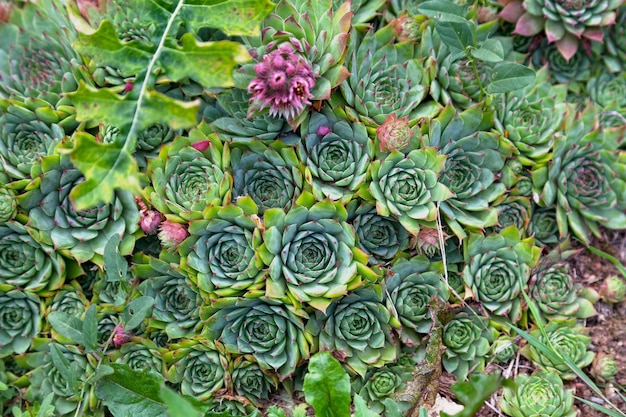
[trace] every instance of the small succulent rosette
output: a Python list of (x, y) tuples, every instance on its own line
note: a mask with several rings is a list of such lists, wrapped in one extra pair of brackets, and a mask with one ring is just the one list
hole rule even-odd
[(574, 417), (578, 414), (574, 406), (574, 389), (565, 389), (563, 382), (558, 375), (550, 372), (538, 371), (529, 376), (522, 374), (515, 377), (514, 387), (507, 386), (503, 387), (503, 395), (498, 402), (499, 409), (508, 416), (515, 417), (531, 417), (535, 416), (558, 417)]

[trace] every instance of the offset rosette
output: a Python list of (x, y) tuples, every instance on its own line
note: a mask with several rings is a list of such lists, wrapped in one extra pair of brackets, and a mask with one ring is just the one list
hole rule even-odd
[(363, 377), (369, 367), (379, 368), (395, 360), (398, 353), (397, 342), (392, 333), (392, 328), (400, 325), (383, 303), (382, 291), (380, 287), (375, 286), (355, 290), (348, 295), (330, 304), (325, 314), (320, 312), (316, 312), (316, 321), (310, 321), (307, 328), (315, 335), (319, 334), (319, 345), (320, 351), (330, 350), (341, 359), (351, 371)]
[(626, 154), (618, 149), (623, 137), (626, 126), (620, 128), (591, 130), (594, 124), (595, 113), (589, 108), (577, 117), (572, 116), (565, 128), (565, 138), (555, 143), (553, 157), (549, 164), (536, 165), (533, 169), (533, 181), (538, 192), (541, 206), (549, 207), (555, 204), (558, 229), (561, 237), (567, 236), (570, 231), (585, 244), (590, 244), (590, 234), (600, 236), (600, 225), (613, 230), (626, 228)]
[[(575, 318), (566, 321), (558, 320), (550, 321), (545, 328), (545, 336), (543, 329), (537, 328), (530, 332), (530, 335), (538, 339), (541, 344), (548, 346), (561, 356), (567, 356), (578, 368), (583, 368), (591, 364), (594, 358), (595, 354), (588, 350), (592, 339), (585, 334), (585, 329), (577, 326)], [(556, 363), (554, 362), (531, 344), (527, 344), (520, 351), (522, 355), (540, 367), (544, 371), (557, 374), (564, 380), (573, 380), (577, 378), (576, 373), (572, 371), (567, 363), (561, 359)]]
[[(353, 388), (367, 403), (369, 409), (378, 413), (382, 413), (385, 409), (383, 402), (386, 398), (391, 398), (397, 392), (401, 391), (412, 377), (411, 372), (412, 367), (395, 364), (377, 368), (369, 369), (364, 379), (358, 378), (352, 382)], [(407, 403), (400, 402), (400, 407), (402, 407)]]
[(505, 193), (506, 187), (498, 179), (507, 158), (512, 152), (512, 147), (504, 145), (499, 135), (488, 131), (493, 125), (493, 113), (483, 111), (479, 105), (457, 114), (453, 106), (447, 106), (439, 116), (423, 126), (422, 131), (425, 143), (429, 146), (439, 147), (438, 152), (446, 159), (438, 180), (455, 195), (441, 202), (440, 206), (443, 217), (450, 230), (462, 240), (467, 236), (467, 229), (482, 229), (497, 224), (497, 211), (489, 204)]
[(206, 401), (214, 397), (214, 393), (224, 387), (229, 377), (228, 373), (228, 360), (222, 347), (200, 337), (190, 340), (186, 340), (170, 346), (171, 351), (164, 354), (164, 358), (167, 362), (172, 364), (167, 373), (168, 381), (175, 383), (181, 383), (181, 394), (192, 396), (200, 401)]
[(201, 214), (205, 207), (212, 205), (222, 205), (226, 199), (232, 184), (232, 178), (226, 171), (229, 158), (229, 151), (215, 135), (205, 133), (207, 126), (203, 124), (189, 133), (189, 137), (177, 137), (171, 145), (163, 147), (158, 157), (149, 161), (148, 170), (152, 186), (145, 190), (153, 206), (160, 212), (164, 214), (172, 214), (174, 218), (180, 218), (188, 220), (201, 218)]
[(112, 202), (108, 204), (99, 204), (86, 210), (75, 210), (69, 195), (71, 190), (77, 185), (84, 181), (84, 177), (80, 171), (73, 166), (68, 155), (46, 157), (34, 168), (37, 174), (32, 182), (26, 188), (26, 192), (18, 197), (19, 205), (28, 212), (27, 230), (36, 240), (54, 248), (62, 254), (81, 263), (91, 260), (101, 264), (106, 243), (115, 235), (120, 235), (119, 253), (126, 255), (132, 251), (135, 241), (134, 234), (138, 228), (139, 213), (131, 193), (124, 190), (116, 190)]
[(299, 200), (299, 204), (286, 213), (278, 208), (265, 211), (265, 230), (263, 234), (263, 243), (259, 249), (259, 253), (265, 264), (269, 266), (269, 278), (267, 282), (266, 295), (271, 298), (284, 299), (298, 306), (304, 303), (324, 312), (333, 299), (339, 297), (362, 284), (362, 276), (371, 279), (376, 277), (375, 273), (366, 266), (367, 255), (356, 247), (356, 238), (354, 231), (346, 221), (347, 213), (344, 207), (338, 202), (333, 203), (327, 200), (315, 204), (311, 194), (303, 194)]
[(164, 329), (168, 336), (173, 339), (192, 336), (200, 323), (199, 311), (202, 301), (197, 289), (188, 277), (171, 266), (177, 264), (179, 259), (175, 256), (164, 254), (168, 258), (160, 259), (149, 258), (138, 254), (134, 259), (136, 263), (133, 266), (133, 276), (145, 279), (138, 287), (141, 294), (152, 297), (154, 301), (152, 316), (148, 321), (148, 331), (152, 329)]
[(397, 255), (408, 248), (409, 244), (409, 234), (405, 228), (396, 220), (390, 217), (381, 216), (377, 213), (375, 205), (365, 203), (359, 204), (360, 200), (352, 200), (346, 207), (348, 211), (348, 220), (355, 229), (359, 246), (366, 254), (370, 255), (368, 262), (370, 264), (384, 263), (391, 260)]
[(364, 124), (337, 119), (333, 113), (327, 111), (323, 113), (313, 113), (309, 119), (305, 120), (301, 128), (303, 140), (298, 147), (298, 153), (302, 162), (306, 164), (305, 178), (311, 184), (313, 193), (318, 201), (328, 198), (335, 200), (348, 201), (354, 193), (366, 180), (367, 170), (373, 155), (373, 143), (369, 138)]
[(23, 354), (31, 345), (33, 338), (37, 336), (41, 327), (42, 306), (39, 297), (30, 293), (18, 290), (11, 290), (6, 292), (2, 291), (0, 294), (0, 358), (15, 354)]
[(529, 229), (529, 234), (533, 235), (535, 239), (535, 243), (540, 246), (553, 246), (559, 242), (559, 231), (555, 208), (553, 207), (548, 208), (535, 206), (531, 217)]
[(210, 298), (239, 295), (245, 292), (260, 295), (265, 285), (263, 265), (258, 249), (262, 241), (256, 217), (257, 209), (253, 201), (248, 196), (238, 199), (236, 206), (232, 205), (222, 207), (212, 206), (205, 210), (205, 220), (196, 220), (191, 222), (189, 229), (190, 236), (178, 247), (183, 257), (183, 268), (189, 270), (203, 297), (208, 293)]
[(526, 197), (511, 196), (505, 194), (495, 201), (493, 205), (497, 212), (498, 224), (491, 229), (492, 231), (499, 232), (508, 227), (513, 226), (519, 230), (522, 236), (526, 237), (531, 215), (531, 199)]
[(9, 291), (16, 288), (33, 292), (49, 293), (63, 285), (66, 273), (64, 259), (50, 247), (37, 241), (30, 236), (24, 226), (16, 222), (0, 223), (0, 291)]
[(277, 208), (289, 210), (302, 191), (304, 183), (304, 176), (300, 167), (301, 162), (298, 158), (294, 148), (286, 146), (279, 141), (275, 141), (268, 145), (254, 140), (244, 147), (234, 145), (231, 150), (231, 163), (234, 180), (233, 189), (233, 198), (238, 198), (249, 195), (258, 207), (260, 216), (269, 208)]
[(370, 165), (372, 180), (369, 187), (369, 191), (376, 202), (376, 206), (379, 214), (385, 216), (392, 214), (397, 217), (406, 230), (415, 235), (419, 232), (420, 222), (429, 222), (433, 224), (437, 216), (436, 202), (447, 200), (453, 196), (452, 192), (438, 180), (445, 163), (446, 156), (437, 154), (437, 148), (429, 147), (424, 149), (414, 150), (407, 155), (397, 152), (392, 152), (383, 161), (377, 160)]
[(484, 369), (486, 357), (490, 349), (490, 333), (488, 330), (487, 320), (481, 316), (477, 316), (474, 311), (462, 310), (456, 314), (452, 320), (445, 325), (443, 335), (443, 343), (446, 347), (442, 359), (442, 363), (446, 371), (453, 373), (459, 381), (465, 379), (470, 369), (474, 372), (480, 373)]
[(132, 343), (126, 343), (121, 346), (120, 350), (113, 353), (112, 356), (116, 363), (122, 363), (127, 365), (133, 370), (143, 373), (152, 373), (160, 376), (165, 375), (166, 371), (165, 363), (162, 357), (164, 349), (157, 347), (154, 342), (148, 339), (140, 339), (136, 337), (132, 339)]
[(522, 310), (521, 299), (521, 292), (525, 289), (530, 277), (530, 270), (537, 264), (541, 250), (533, 244), (533, 238), (521, 239), (519, 230), (512, 225), (497, 234), (493, 234), (486, 237), (476, 234), (471, 235), (464, 248), (466, 264), (463, 274), (464, 281), (471, 290), (475, 299), (481, 303), (482, 307), (491, 314), (498, 316), (507, 316), (514, 322), (520, 319)]
[(252, 358), (241, 356), (232, 361), (230, 370), (232, 390), (237, 394), (249, 400), (254, 404), (258, 404), (268, 400), (270, 393), (276, 390), (278, 384), (276, 378), (265, 373), (256, 361), (251, 360)]
[(253, 356), (261, 367), (268, 370), (274, 370), (282, 381), (291, 376), (299, 363), (303, 360), (308, 359), (313, 341), (312, 335), (305, 331), (304, 320), (308, 319), (308, 315), (304, 311), (288, 306), (281, 302), (263, 298), (223, 298), (213, 303), (203, 314), (206, 319), (206, 336), (214, 340), (218, 340), (225, 345), (229, 352), (240, 354), (249, 354)]
[(574, 417), (578, 414), (574, 406), (574, 389), (564, 389), (563, 383), (560, 377), (554, 373), (538, 371), (529, 376), (521, 374), (515, 378), (515, 387), (504, 386), (503, 395), (498, 402), (500, 409), (509, 416), (524, 417), (544, 416), (549, 417)]
[(387, 296), (385, 302), (388, 309), (402, 325), (399, 331), (402, 342), (406, 345), (413, 346), (420, 345), (424, 336), (430, 333), (434, 320), (431, 316), (429, 303), (432, 297), (437, 297), (446, 302), (449, 297), (449, 292), (442, 278), (441, 264), (431, 264), (425, 256), (412, 257), (409, 261), (402, 259), (398, 260), (390, 270), (385, 282), (385, 288)]

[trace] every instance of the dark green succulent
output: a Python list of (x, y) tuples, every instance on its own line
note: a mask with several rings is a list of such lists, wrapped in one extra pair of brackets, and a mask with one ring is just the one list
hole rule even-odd
[(501, 335), (496, 338), (491, 346), (491, 356), (493, 361), (499, 364), (506, 364), (513, 360), (518, 350), (518, 346), (515, 342), (515, 340), (512, 336)]
[(514, 226), (521, 232), (522, 236), (526, 237), (531, 215), (531, 209), (532, 205), (529, 197), (510, 196), (505, 195), (492, 203), (497, 212), (498, 223), (493, 229), (494, 231), (499, 232), (510, 226)]
[(404, 366), (397, 363), (395, 364), (387, 365), (381, 368), (371, 368), (367, 373), (363, 379), (359, 378), (352, 382), (353, 388), (367, 403), (369, 409), (377, 413), (381, 413), (385, 410), (384, 399), (391, 398), (394, 394), (403, 390), (407, 383), (411, 378), (411, 366)]
[(31, 345), (33, 338), (37, 336), (41, 328), (41, 318), (43, 314), (43, 309), (39, 297), (28, 292), (14, 289), (0, 292), (0, 358), (15, 354), (21, 354), (27, 351)]
[(498, 402), (501, 411), (512, 417), (533, 417), (537, 416), (554, 417), (573, 417), (577, 415), (574, 405), (574, 389), (565, 389), (559, 376), (553, 373), (539, 371), (530, 376), (522, 374), (516, 377), (514, 387), (505, 386), (503, 395)]
[(164, 360), (162, 359), (163, 349), (159, 349), (150, 339), (144, 339), (134, 338), (132, 343), (124, 343), (121, 347), (113, 356), (116, 363), (126, 364), (133, 370), (144, 373), (152, 373), (160, 376), (165, 374), (166, 369)]
[(560, 239), (556, 210), (554, 207), (539, 207), (535, 206), (531, 216), (529, 228), (529, 234), (533, 235), (535, 239), (535, 243), (540, 246), (552, 246), (558, 243)]
[(445, 325), (443, 333), (443, 343), (446, 348), (443, 354), (442, 360), (442, 364), (445, 370), (454, 374), (458, 380), (464, 380), (470, 371), (480, 373), (484, 368), (487, 355), (490, 349), (490, 342), (491, 334), (488, 330), (487, 320), (483, 317), (478, 315), (473, 311), (467, 309), (456, 313), (452, 319)]
[(232, 388), (236, 394), (250, 400), (254, 405), (268, 400), (271, 393), (277, 389), (277, 377), (271, 376), (264, 372), (257, 362), (242, 356), (232, 360), (230, 371)]

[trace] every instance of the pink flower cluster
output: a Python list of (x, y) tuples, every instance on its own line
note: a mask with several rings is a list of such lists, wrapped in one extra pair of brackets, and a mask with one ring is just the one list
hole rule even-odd
[(288, 44), (283, 44), (263, 57), (262, 61), (254, 66), (257, 77), (252, 80), (248, 87), (248, 91), (253, 97), (249, 100), (252, 104), (250, 111), (261, 110), (268, 107), (270, 116), (281, 116), (290, 121), (296, 118), (306, 105), (310, 105), (312, 96), (311, 91), (315, 83), (315, 78), (310, 64), (301, 56), (295, 53), (294, 49)]

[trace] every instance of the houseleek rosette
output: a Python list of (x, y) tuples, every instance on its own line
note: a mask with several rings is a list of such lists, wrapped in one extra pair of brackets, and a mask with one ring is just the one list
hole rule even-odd
[(330, 110), (322, 113), (315, 112), (303, 122), (301, 129), (303, 140), (298, 147), (298, 152), (300, 159), (306, 166), (305, 177), (312, 187), (312, 192), (318, 201), (328, 198), (335, 200), (348, 201), (354, 193), (366, 180), (368, 167), (373, 155), (373, 142), (369, 139), (367, 131), (362, 123), (339, 120)]
[(449, 297), (449, 292), (442, 278), (441, 264), (431, 264), (425, 256), (418, 256), (407, 260), (401, 259), (397, 261), (389, 271), (385, 283), (385, 291), (387, 295), (385, 302), (388, 309), (402, 325), (398, 332), (403, 343), (409, 346), (416, 346), (420, 345), (424, 336), (429, 334), (435, 319), (431, 316), (429, 302), (432, 297), (438, 297), (445, 302)]
[(549, 347), (551, 351), (559, 357), (556, 363), (541, 351), (530, 344), (523, 347), (520, 351), (523, 356), (530, 360), (543, 370), (559, 375), (562, 380), (574, 380), (577, 376), (575, 372), (571, 370), (569, 366), (562, 357), (566, 356), (579, 368), (583, 368), (590, 365), (596, 355), (588, 349), (591, 343), (591, 338), (585, 334), (585, 329), (576, 325), (576, 319), (570, 319), (568, 320), (552, 320), (545, 327), (545, 336), (542, 329), (537, 328), (530, 332), (530, 335), (538, 339), (539, 342)]
[(492, 229), (496, 232), (499, 232), (508, 227), (513, 226), (519, 230), (522, 236), (526, 237), (531, 215), (531, 208), (532, 206), (530, 198), (525, 197), (505, 195), (493, 202), (493, 207), (496, 209), (498, 221), (497, 225)]
[(619, 371), (619, 366), (614, 354), (607, 354), (600, 351), (593, 361), (590, 373), (597, 382), (606, 383), (614, 382), (616, 376)]
[[(412, 378), (411, 373), (411, 366), (405, 366), (398, 364), (384, 366), (381, 368), (373, 368), (369, 370), (363, 379), (359, 378), (352, 382), (353, 388), (367, 403), (369, 409), (378, 413), (382, 413), (385, 409), (384, 400), (391, 397), (397, 392), (401, 391), (405, 387), (407, 382)], [(401, 407), (405, 404), (399, 403)]]
[(535, 206), (531, 216), (529, 228), (529, 233), (535, 237), (535, 243), (540, 246), (551, 246), (557, 244), (559, 241), (559, 233), (556, 213), (556, 209), (553, 207), (541, 207)]
[(443, 200), (440, 205), (442, 215), (450, 230), (461, 239), (466, 237), (468, 228), (481, 230), (487, 227), (495, 225), (497, 221), (497, 212), (490, 204), (505, 193), (506, 186), (497, 180), (507, 158), (512, 152), (512, 148), (503, 143), (499, 135), (488, 131), (493, 125), (493, 113), (483, 111), (479, 105), (458, 114), (453, 107), (447, 106), (439, 116), (421, 127), (425, 143), (429, 146), (438, 147), (438, 152), (445, 161), (438, 180), (453, 193), (449, 198)]
[(490, 349), (490, 332), (486, 329), (488, 328), (486, 319), (475, 314), (475, 312), (467, 310), (462, 310), (454, 315), (453, 319), (445, 325), (443, 335), (443, 343), (446, 348), (443, 354), (442, 360), (442, 364), (445, 370), (455, 375), (458, 380), (464, 380), (470, 370), (479, 373), (484, 369), (486, 357)]
[(233, 391), (238, 395), (243, 397), (255, 404), (268, 401), (270, 393), (276, 390), (277, 386), (277, 378), (269, 375), (265, 373), (256, 361), (244, 356), (240, 356), (233, 360), (230, 367), (231, 383)]
[(152, 373), (160, 376), (165, 374), (165, 363), (162, 357), (164, 349), (157, 347), (154, 342), (148, 339), (141, 339), (137, 337), (132, 339), (132, 343), (123, 344), (119, 350), (110, 356), (117, 363), (127, 364), (131, 369), (143, 373)]
[(325, 312), (332, 299), (340, 297), (362, 284), (362, 277), (373, 279), (377, 276), (366, 266), (367, 256), (356, 245), (356, 235), (347, 221), (347, 212), (340, 203), (327, 200), (315, 204), (312, 194), (304, 193), (300, 198), (297, 205), (287, 212), (279, 209), (270, 209), (265, 212), (264, 221), (263, 243), (259, 249), (259, 253), (265, 264), (269, 266), (269, 276), (266, 287), (266, 296), (278, 299), (287, 299), (296, 305), (306, 304)]
[(364, 37), (357, 32), (353, 31), (348, 53), (352, 58), (346, 62), (351, 75), (340, 86), (341, 94), (346, 104), (346, 111), (351, 119), (361, 121), (372, 128), (382, 125), (391, 114), (401, 117), (408, 116), (410, 121), (415, 120), (420, 113), (420, 105), (428, 92), (427, 77), (423, 69), (423, 62), (414, 56), (414, 46), (411, 42), (393, 43), (393, 31), (389, 25), (375, 32), (370, 30)]
[(589, 55), (583, 50), (579, 50), (569, 59), (565, 59), (558, 49), (554, 44), (550, 44), (544, 39), (535, 49), (531, 51), (531, 62), (536, 67), (547, 66), (553, 83), (570, 83), (570, 89), (577, 90), (584, 85), (591, 76), (592, 66), (592, 61)]
[(174, 139), (176, 135), (176, 131), (164, 124), (157, 123), (149, 126), (138, 134), (136, 147), (133, 153), (133, 156), (137, 162), (140, 169), (144, 169), (148, 166), (148, 161), (157, 158), (162, 146), (171, 143)]
[(54, 251), (53, 248), (37, 241), (30, 236), (24, 226), (16, 222), (0, 223), (0, 291), (8, 291), (18, 288), (22, 290), (47, 294), (63, 285), (66, 273), (64, 258)]
[(394, 215), (411, 234), (418, 234), (420, 222), (433, 223), (437, 216), (436, 203), (450, 198), (454, 195), (448, 188), (439, 181), (439, 176), (444, 166), (446, 156), (438, 154), (436, 147), (429, 147), (424, 149), (413, 150), (407, 155), (397, 152), (392, 152), (383, 161), (377, 160), (370, 165), (371, 181), (369, 191), (376, 202), (376, 206), (379, 214), (385, 216)]
[(197, 289), (187, 276), (171, 266), (177, 264), (177, 257), (164, 254), (165, 260), (150, 258), (137, 254), (135, 258), (135, 263), (133, 267), (133, 276), (144, 279), (138, 289), (142, 295), (149, 296), (154, 299), (152, 314), (148, 321), (148, 332), (151, 328), (158, 329), (164, 329), (168, 336), (173, 339), (192, 336), (200, 322), (199, 311), (202, 301)]
[(180, 383), (180, 390), (183, 395), (190, 395), (202, 402), (213, 398), (215, 392), (223, 388), (229, 379), (228, 370), (228, 360), (222, 347), (201, 337), (190, 340), (184, 340), (176, 344), (170, 345), (171, 350), (163, 355), (167, 362), (172, 364), (167, 373), (168, 381), (175, 383)]
[(560, 236), (565, 238), (570, 232), (587, 245), (590, 241), (590, 233), (600, 237), (600, 225), (613, 230), (626, 228), (626, 154), (618, 149), (625, 127), (610, 129), (602, 129), (592, 130), (594, 113), (588, 110), (575, 119), (572, 117), (565, 129), (565, 138), (555, 144), (551, 163), (533, 167), (533, 180), (538, 191), (540, 199), (540, 205), (548, 207), (556, 204), (556, 217)]
[(564, 320), (571, 317), (575, 317), (580, 319), (587, 318), (596, 314), (593, 304), (585, 298), (579, 296), (579, 286), (574, 284), (574, 278), (570, 272), (567, 264), (558, 264), (539, 269), (532, 275), (530, 284), (529, 295), (532, 300), (535, 301), (541, 315), (548, 319), (560, 319)]
[(409, 234), (405, 228), (396, 220), (390, 217), (381, 216), (377, 213), (375, 204), (361, 203), (360, 200), (353, 200), (346, 206), (348, 213), (348, 220), (355, 230), (359, 247), (369, 256), (368, 263), (373, 264), (384, 263), (389, 261), (408, 248), (409, 244)]
[(277, 373), (280, 381), (290, 377), (302, 360), (308, 359), (313, 341), (313, 336), (305, 330), (305, 322), (308, 318), (308, 314), (302, 310), (291, 307), (279, 301), (262, 297), (260, 298), (223, 298), (216, 301), (204, 311), (206, 336), (212, 340), (218, 340), (223, 343), (229, 352), (253, 356), (261, 367), (267, 370), (273, 370)]
[(233, 185), (233, 198), (238, 198), (249, 195), (258, 207), (259, 214), (263, 214), (268, 208), (277, 208), (289, 210), (302, 191), (304, 183), (304, 176), (295, 149), (284, 145), (280, 140), (267, 144), (257, 141), (253, 141), (244, 146), (234, 145), (231, 149), (231, 159), (232, 173), (234, 178)]
[(118, 235), (122, 238), (118, 249), (123, 256), (129, 254), (134, 246), (135, 238), (134, 234), (138, 227), (139, 213), (131, 193), (124, 190), (116, 190), (112, 202), (108, 204), (99, 204), (91, 208), (77, 211), (70, 199), (70, 190), (85, 180), (81, 172), (73, 166), (68, 155), (51, 155), (43, 158), (41, 163), (36, 166), (36, 178), (25, 188), (26, 192), (18, 197), (19, 205), (28, 212), (27, 230), (36, 240), (54, 248), (62, 254), (81, 263), (90, 260), (101, 262), (106, 244), (113, 235)]
[(145, 192), (149, 197), (152, 204), (159, 212), (187, 220), (200, 218), (203, 209), (209, 205), (222, 204), (226, 195), (230, 190), (232, 183), (232, 178), (226, 171), (228, 167), (229, 153), (216, 135), (205, 133), (207, 126), (203, 125), (189, 132), (189, 137), (177, 137), (172, 144), (162, 148), (158, 158), (152, 159), (147, 166), (152, 185)]
[(545, 162), (551, 157), (550, 153), (557, 131), (563, 120), (566, 110), (566, 103), (567, 89), (565, 85), (551, 85), (549, 69), (544, 66), (536, 72), (536, 80), (534, 84), (497, 97), (494, 103), (496, 114), (495, 121), (496, 129), (508, 139), (517, 149), (519, 153), (518, 158), (524, 165), (532, 165), (536, 162)]
[(319, 334), (319, 351), (331, 351), (346, 364), (349, 370), (363, 377), (370, 367), (379, 368), (395, 360), (398, 353), (398, 347), (391, 329), (400, 325), (383, 303), (382, 290), (378, 285), (355, 290), (348, 295), (331, 303), (325, 314), (320, 312), (316, 312), (316, 320), (309, 322), (307, 328), (315, 335)]
[(515, 356), (518, 350), (518, 347), (513, 337), (504, 335), (501, 335), (494, 341), (491, 347), (492, 360), (499, 364), (506, 364), (516, 357)]
[(15, 354), (21, 354), (27, 351), (31, 345), (33, 338), (37, 336), (41, 328), (42, 305), (39, 297), (31, 293), (15, 289), (0, 292), (0, 358)]
[(507, 386), (503, 387), (503, 396), (497, 401), (501, 411), (510, 417), (533, 417), (537, 416), (554, 417), (575, 417), (577, 413), (574, 407), (574, 389), (564, 389), (562, 380), (554, 373), (538, 371), (529, 376), (521, 374), (516, 377), (514, 387)]
[(525, 289), (530, 277), (530, 271), (537, 264), (541, 250), (534, 245), (534, 238), (521, 239), (519, 230), (513, 225), (496, 234), (485, 236), (472, 233), (464, 248), (466, 264), (463, 274), (465, 283), (471, 290), (475, 299), (480, 302), (483, 308), (495, 316), (507, 316), (514, 322), (520, 319), (522, 310), (521, 293)]
[(597, 103), (601, 107), (605, 109), (613, 107), (621, 110), (623, 114), (626, 114), (626, 72), (622, 72), (618, 74), (611, 74), (607, 72), (603, 72), (590, 79), (587, 84), (587, 90), (593, 102)]

